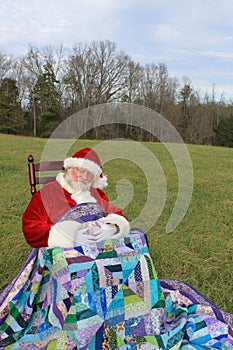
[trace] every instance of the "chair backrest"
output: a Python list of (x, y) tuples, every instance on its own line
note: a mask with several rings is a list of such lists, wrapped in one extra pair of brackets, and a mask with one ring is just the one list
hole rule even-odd
[[(56, 176), (59, 171), (63, 170), (63, 161), (47, 161), (36, 163), (34, 163), (34, 157), (31, 155), (29, 155), (28, 158), (29, 184), (30, 182), (30, 191), (32, 195), (36, 193), (37, 189), (37, 185), (43, 185), (55, 180)], [(57, 172), (53, 174), (52, 176), (51, 174), (52, 170)]]

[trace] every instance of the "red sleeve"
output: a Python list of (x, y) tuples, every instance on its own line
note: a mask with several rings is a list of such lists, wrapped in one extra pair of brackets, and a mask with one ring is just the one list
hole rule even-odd
[(48, 246), (48, 241), (49, 233), (52, 223), (43, 205), (40, 193), (41, 192), (37, 192), (32, 198), (22, 217), (22, 229), (26, 240), (29, 245), (33, 247), (39, 247)]
[(39, 191), (34, 194), (31, 200), (22, 217), (22, 227), (25, 238), (28, 244), (33, 247), (37, 247), (48, 246), (48, 242), (49, 234), (51, 227), (56, 223), (57, 219), (73, 206), (76, 204), (68, 192), (63, 189), (57, 181), (50, 183), (46, 185)]

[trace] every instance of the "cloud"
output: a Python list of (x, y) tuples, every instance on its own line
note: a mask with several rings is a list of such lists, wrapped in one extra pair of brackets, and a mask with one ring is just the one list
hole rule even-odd
[(180, 0), (176, 1), (170, 0), (76, 0), (15, 0), (11, 2), (7, 0), (1, 0), (0, 7), (0, 51), (6, 51), (14, 55), (22, 55), (28, 50), (29, 44), (40, 47), (48, 45), (56, 46), (61, 44), (66, 48), (71, 48), (78, 43), (105, 40), (107, 39), (117, 44), (118, 49), (123, 50), (135, 60), (143, 64), (148, 63), (165, 63), (170, 73), (180, 79), (185, 75), (195, 82), (199, 82), (201, 88), (216, 82), (217, 86), (229, 88), (229, 80), (232, 76), (231, 67), (233, 40), (233, 23), (232, 19), (233, 5), (232, 0), (224, 0), (220, 2), (216, 0)]
[(218, 51), (209, 50), (202, 52), (202, 55), (205, 57), (215, 58), (227, 60), (232, 60), (233, 58), (233, 51)]

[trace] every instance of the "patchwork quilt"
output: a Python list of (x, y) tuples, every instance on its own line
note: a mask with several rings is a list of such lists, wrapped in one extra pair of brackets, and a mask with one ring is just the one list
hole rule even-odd
[(217, 317), (214, 307), (204, 299), (202, 304), (193, 303), (184, 287), (183, 292), (179, 292), (166, 281), (160, 282), (157, 277), (148, 249), (145, 234), (136, 230), (127, 237), (115, 240), (104, 241), (95, 248), (81, 246), (71, 249), (56, 248), (52, 249), (41, 248), (33, 251), (24, 268), (11, 286), (3, 292), (0, 310), (0, 348), (11, 349), (133, 349), (233, 349), (233, 333), (226, 316)]
[(99, 242), (96, 247), (80, 246), (73, 248), (47, 248), (33, 249), (25, 265), (18, 275), (0, 294), (0, 349), (37, 349), (86, 350), (187, 349), (233, 349), (233, 315), (222, 312), (191, 286), (180, 281), (159, 281), (149, 252), (146, 237), (142, 231), (135, 229), (127, 237)]

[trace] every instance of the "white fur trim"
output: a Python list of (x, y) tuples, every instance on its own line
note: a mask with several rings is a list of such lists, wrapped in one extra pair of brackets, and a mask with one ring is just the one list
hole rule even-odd
[(96, 198), (93, 197), (89, 191), (80, 191), (77, 193), (75, 193), (71, 195), (71, 198), (78, 204), (91, 202), (95, 203), (97, 202)]
[(52, 226), (49, 233), (48, 246), (49, 247), (55, 247), (68, 248), (73, 247), (75, 246), (77, 242), (75, 242), (75, 237), (77, 230), (81, 228), (81, 223), (76, 222), (76, 221), (67, 220), (65, 221), (59, 222)]
[(98, 178), (102, 172), (102, 170), (99, 166), (99, 165), (92, 161), (88, 159), (82, 158), (73, 158), (71, 157), (64, 160), (64, 167), (65, 169), (74, 167), (86, 169), (95, 175), (96, 178)]
[(98, 178), (97, 180), (93, 182), (92, 186), (93, 188), (97, 188), (102, 189), (108, 186), (107, 177), (108, 176), (104, 175), (103, 176)]
[(108, 223), (116, 225), (119, 227), (119, 232), (116, 233), (113, 237), (114, 239), (123, 237), (129, 234), (130, 232), (130, 225), (128, 221), (125, 217), (122, 216), (117, 214), (112, 213), (104, 217), (99, 219), (98, 221), (102, 223)]

